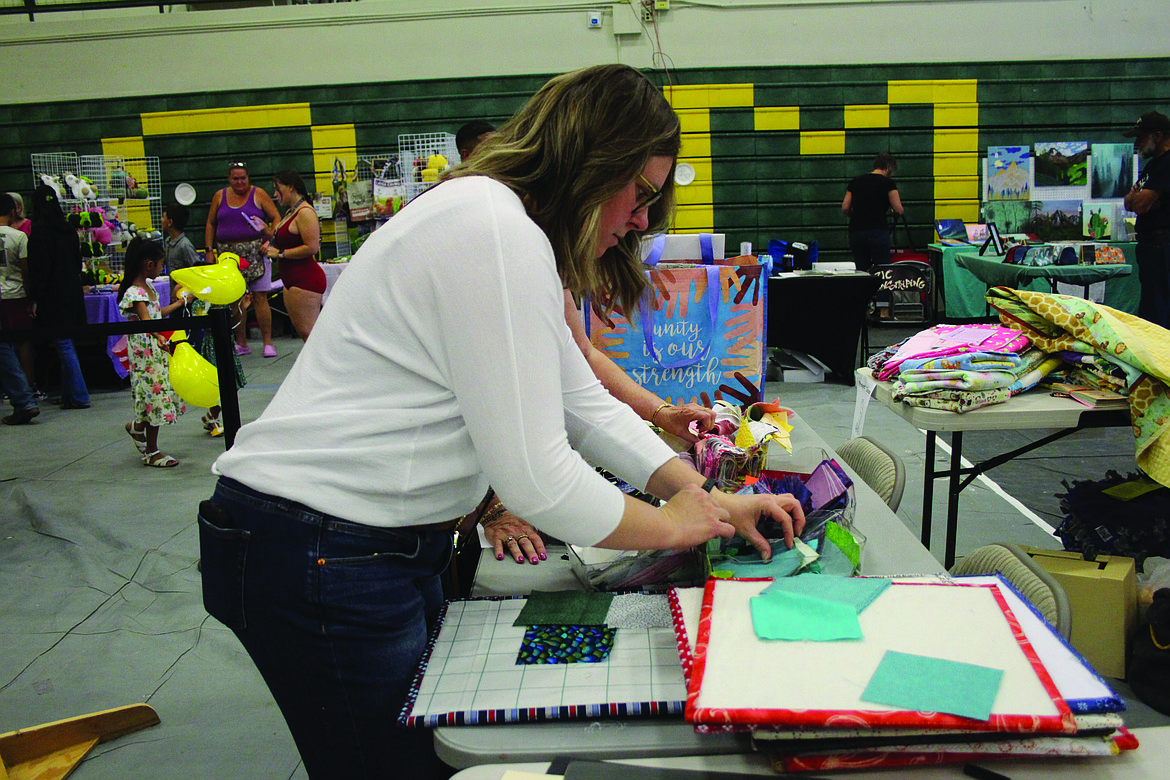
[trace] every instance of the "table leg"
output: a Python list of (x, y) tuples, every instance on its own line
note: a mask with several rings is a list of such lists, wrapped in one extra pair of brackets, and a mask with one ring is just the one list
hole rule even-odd
[(929, 550), (931, 537), (933, 500), (933, 485), (935, 477), (934, 466), (936, 439), (936, 431), (926, 431), (926, 447), (924, 469), (923, 492), (923, 503), (922, 507), (920, 536), (923, 546)]
[(960, 484), (961, 472), (962, 431), (956, 431), (952, 433), (951, 450), (951, 462), (949, 476), (949, 489), (944, 564), (944, 568), (949, 570), (954, 562), (957, 531), (958, 505), (960, 494), (963, 486)]

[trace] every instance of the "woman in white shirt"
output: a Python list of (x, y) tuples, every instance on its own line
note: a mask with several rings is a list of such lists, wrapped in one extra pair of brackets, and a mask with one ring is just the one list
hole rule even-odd
[[(466, 163), (371, 235), (336, 285), (293, 369), (262, 416), (246, 426), (213, 468), (221, 477), (213, 498), (199, 507), (204, 599), (209, 612), (234, 630), (260, 670), (285, 715), (310, 777), (422, 777), (442, 774), (425, 731), (394, 728), (441, 599), (438, 576), (450, 558), (452, 521), (476, 507), (490, 483), (508, 507), (540, 529), (569, 542), (623, 549), (684, 548), (738, 532), (768, 550), (754, 525), (763, 514), (782, 522), (789, 540), (804, 525), (798, 502), (790, 496), (732, 496), (702, 489), (703, 477), (680, 461), (628, 407), (612, 398), (595, 378), (564, 321), (562, 289), (601, 296), (632, 311), (645, 283), (638, 250), (641, 234), (667, 225), (673, 206), (672, 174), (681, 139), (678, 119), (656, 87), (631, 67), (612, 65), (585, 69), (552, 79)], [(625, 496), (589, 465), (602, 465), (639, 489), (668, 500), (660, 509)]]

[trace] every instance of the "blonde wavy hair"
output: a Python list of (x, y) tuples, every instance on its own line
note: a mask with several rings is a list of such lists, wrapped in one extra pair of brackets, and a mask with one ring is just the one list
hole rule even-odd
[[(530, 217), (542, 228), (552, 244), (563, 285), (576, 295), (590, 293), (603, 308), (632, 312), (646, 285), (641, 260), (641, 232), (630, 231), (619, 243), (597, 258), (597, 232), (602, 205), (636, 179), (653, 156), (677, 157), (681, 144), (680, 120), (657, 87), (634, 68), (614, 64), (582, 69), (552, 78), (509, 121), (481, 143), (468, 161), (447, 172), (445, 178), (480, 175), (499, 180), (520, 196)], [(668, 228), (675, 205), (672, 166), (660, 199), (649, 208), (649, 233)]]

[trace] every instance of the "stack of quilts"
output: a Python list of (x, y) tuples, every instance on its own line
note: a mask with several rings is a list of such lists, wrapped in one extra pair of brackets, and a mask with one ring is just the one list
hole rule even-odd
[(986, 324), (970, 325), (938, 325), (909, 338), (890, 353), (877, 356), (870, 363), (878, 379), (894, 382), (892, 397), (909, 405), (962, 412), (1006, 401), (1010, 397), (1034, 386), (1046, 375), (1061, 365), (1060, 358), (1029, 346), (1029, 340), (1020, 332), (1001, 326)]
[(688, 679), (687, 719), (700, 732), (749, 731), (756, 749), (769, 753), (778, 772), (993, 760), (997, 758), (1115, 756), (1138, 745), (1122, 721), (1123, 702), (1004, 581), (996, 577), (899, 580), (802, 575), (776, 580), (710, 579), (703, 588), (676, 589), (671, 594), (680, 658)]

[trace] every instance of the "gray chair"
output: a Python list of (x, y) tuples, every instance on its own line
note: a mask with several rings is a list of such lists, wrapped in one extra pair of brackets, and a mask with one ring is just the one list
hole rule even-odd
[(1010, 543), (994, 543), (976, 549), (955, 564), (950, 571), (955, 575), (992, 574), (1000, 573), (1064, 639), (1068, 639), (1071, 631), (1072, 619), (1070, 603), (1062, 586), (1020, 547)]
[(860, 436), (846, 442), (837, 448), (837, 453), (887, 504), (892, 511), (897, 511), (903, 494), (905, 483), (905, 469), (900, 457), (876, 441), (864, 436)]

